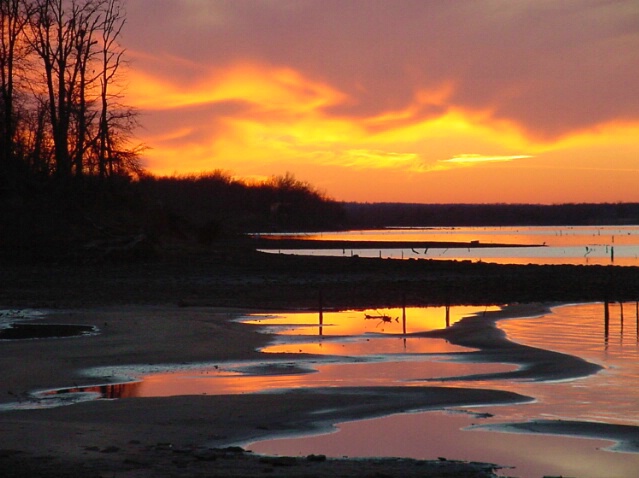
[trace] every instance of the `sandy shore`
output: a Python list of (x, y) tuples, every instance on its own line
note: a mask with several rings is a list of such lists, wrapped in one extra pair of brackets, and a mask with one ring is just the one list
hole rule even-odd
[[(326, 307), (389, 306), (405, 301), (409, 305), (529, 302), (533, 300), (599, 300), (603, 295), (632, 299), (639, 296), (639, 272), (635, 268), (515, 267), (421, 261), (304, 259), (273, 256), (248, 257), (242, 254), (182, 256), (148, 264), (78, 265), (45, 264), (4, 266), (0, 278), (0, 308), (38, 307), (50, 310), (42, 322), (97, 326), (99, 334), (82, 338), (0, 341), (0, 405), (27, 400), (32, 391), (107, 382), (115, 377), (87, 377), (82, 371), (94, 367), (141, 366), (260, 359), (256, 349), (269, 339), (247, 326), (229, 321), (251, 307), (256, 311), (289, 307), (316, 307), (320, 290)], [(244, 394), (229, 396), (190, 396), (86, 402), (58, 408), (0, 412), (0, 468), (11, 476), (128, 477), (263, 476), (359, 476), (363, 474), (393, 476), (492, 476), (494, 466), (443, 461), (427, 462), (411, 460), (325, 460), (318, 458), (277, 461), (218, 447), (293, 431), (310, 431), (345, 419), (373, 417), (407, 410), (518, 402), (528, 398), (502, 391), (432, 387), (426, 381), (423, 387), (368, 389), (315, 389), (277, 394)], [(569, 356), (513, 345), (484, 317), (437, 333), (456, 343), (480, 349), (467, 355), (469, 360), (518, 363), (520, 370), (499, 376), (478, 376), (474, 378), (539, 378), (581, 376), (595, 371), (592, 365)], [(614, 438), (629, 448), (637, 436), (636, 428), (553, 422), (538, 425), (545, 432)], [(527, 305), (504, 313), (529, 315), (541, 310)], [(324, 412), (319, 422), (317, 412)]]
[[(359, 476), (363, 470), (395, 476), (492, 476), (494, 466), (441, 460), (433, 462), (410, 460), (325, 460), (320, 457), (289, 459), (270, 459), (223, 448), (230, 444), (286, 433), (318, 430), (342, 420), (372, 417), (409, 410), (520, 402), (528, 399), (512, 393), (493, 390), (457, 389), (426, 387), (343, 388), (295, 390), (281, 394), (246, 394), (223, 396), (187, 396), (86, 402), (57, 408), (0, 412), (0, 465), (15, 472), (7, 476), (60, 476), (64, 470), (71, 476), (200, 476), (214, 472), (218, 476), (256, 476), (268, 472), (281, 476)], [(37, 322), (96, 325), (101, 333), (84, 337), (0, 342), (3, 375), (0, 405), (27, 399), (29, 391), (104, 382), (114, 377), (88, 377), (82, 373), (85, 368), (138, 364), (148, 366), (260, 358), (255, 349), (269, 339), (247, 326), (229, 320), (245, 312), (231, 309), (178, 307), (123, 306), (53, 311)], [(510, 345), (486, 317), (468, 320), (439, 334), (454, 342), (482, 349), (468, 356), (483, 360), (506, 361), (523, 365), (520, 373), (529, 378), (592, 373), (592, 365), (569, 356)], [(636, 428), (593, 424), (554, 422), (542, 424), (513, 424), (512, 428), (607, 438), (624, 442), (626, 449), (636, 445)], [(540, 306), (520, 306), (501, 313), (529, 315), (544, 309)]]
[[(283, 433), (318, 430), (340, 420), (371, 417), (408, 410), (522, 401), (526, 398), (511, 393), (485, 390), (451, 390), (433, 387), (386, 387), (365, 389), (352, 388), (300, 390), (279, 394), (216, 396), (187, 396), (147, 399), (130, 398), (113, 401), (94, 401), (47, 409), (0, 412), (0, 464), (15, 471), (15, 476), (57, 476), (61, 470), (83, 470), (84, 476), (107, 472), (117, 476), (165, 476), (196, 476), (201, 473), (214, 471), (219, 476), (250, 476), (273, 470), (288, 476), (307, 476), (310, 471), (316, 476), (327, 474), (359, 474), (363, 465), (341, 460), (297, 460), (289, 466), (247, 454), (211, 449), (242, 441)], [(255, 348), (265, 343), (268, 338), (246, 326), (228, 320), (242, 312), (227, 309), (164, 307), (119, 307), (52, 312), (36, 322), (94, 325), (101, 329), (98, 335), (71, 338), (5, 341), (1, 343), (0, 367), (4, 370), (0, 403), (27, 401), (30, 391), (81, 384), (104, 383), (104, 377), (88, 377), (81, 372), (84, 368), (137, 364), (148, 366), (176, 363), (208, 362), (259, 358)], [(424, 477), (431, 468), (436, 471), (455, 470), (455, 476), (490, 476), (492, 466), (444, 461), (430, 463), (411, 460), (373, 460), (365, 465), (406, 477), (406, 466)], [(226, 471), (220, 472), (219, 462), (228, 464)], [(316, 414), (323, 411), (321, 421)]]

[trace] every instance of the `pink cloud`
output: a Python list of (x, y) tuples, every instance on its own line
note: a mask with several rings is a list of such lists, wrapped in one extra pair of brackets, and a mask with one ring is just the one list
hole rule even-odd
[[(337, 0), (256, 1), (136, 0), (128, 5), (128, 26), (125, 41), (130, 50), (158, 57), (156, 62), (139, 59), (132, 66), (186, 85), (197, 80), (199, 68), (203, 76), (239, 61), (254, 61), (293, 69), (306, 77), (327, 84), (346, 95), (344, 101), (325, 110), (331, 115), (366, 118), (409, 108), (420, 91), (434, 89), (443, 84), (453, 85), (446, 103), (414, 110), (418, 116), (442, 114), (449, 108), (483, 112), (484, 118), (510, 121), (533, 139), (552, 139), (610, 122), (639, 122), (639, 3), (633, 0), (619, 1), (585, 0), (560, 2), (545, 0), (498, 2), (493, 0), (449, 1), (407, 0), (361, 2)], [(162, 64), (162, 58), (178, 58), (192, 67), (177, 68), (174, 62)]]

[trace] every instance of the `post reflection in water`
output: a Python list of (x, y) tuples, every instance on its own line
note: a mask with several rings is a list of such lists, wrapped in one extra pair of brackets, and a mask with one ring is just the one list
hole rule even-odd
[[(215, 365), (192, 367), (185, 366), (167, 367), (163, 372), (142, 374), (124, 369), (114, 372), (126, 376), (139, 376), (138, 382), (71, 388), (48, 393), (52, 394), (91, 393), (106, 398), (143, 397), (201, 394), (250, 393), (281, 388), (340, 386), (364, 386), (407, 385), (406, 381), (491, 371), (495, 372), (512, 370), (515, 366), (502, 364), (483, 364), (442, 361), (447, 354), (466, 352), (470, 349), (451, 344), (443, 339), (410, 336), (415, 333), (441, 328), (447, 323), (455, 323), (465, 316), (482, 312), (485, 308), (469, 307), (443, 307), (372, 310), (355, 310), (327, 313), (321, 303), (318, 312), (291, 313), (272, 316), (251, 315), (244, 322), (261, 325), (265, 330), (277, 333), (272, 344), (262, 349), (265, 359), (259, 362), (219, 363)], [(297, 354), (299, 359), (283, 361), (277, 354)], [(374, 320), (366, 320), (367, 314)], [(110, 367), (109, 375), (115, 371)]]
[[(610, 337), (611, 318), (610, 315), (610, 305), (608, 301), (605, 301), (603, 305), (604, 307), (604, 342), (607, 348)], [(624, 303), (619, 301), (619, 332), (620, 340), (623, 344), (624, 336)], [(637, 343), (639, 343), (639, 301), (635, 301), (635, 334)]]
[(323, 298), (321, 289), (320, 288), (319, 295), (319, 336), (322, 337), (323, 335)]
[[(639, 398), (639, 342), (626, 324), (622, 332), (620, 310), (606, 302), (603, 306), (607, 340), (602, 340), (602, 303), (580, 304), (553, 308), (552, 312), (538, 317), (498, 321), (498, 327), (505, 331), (510, 340), (523, 345), (574, 355), (603, 366), (601, 372), (574, 380), (540, 382), (536, 381), (469, 381), (445, 382), (444, 386), (498, 389), (519, 393), (537, 400), (523, 404), (482, 407), (482, 420), (473, 415), (432, 412), (403, 414), (375, 419), (337, 424), (340, 433), (260, 442), (247, 446), (254, 452), (261, 453), (303, 456), (310, 453), (322, 453), (328, 456), (403, 456), (431, 459), (441, 456), (458, 459), (488, 461), (517, 467), (505, 473), (524, 478), (536, 478), (540, 476), (576, 476), (588, 478), (635, 476), (639, 465), (639, 453), (610, 453), (605, 450), (613, 443), (598, 440), (545, 435), (492, 433), (490, 428), (473, 427), (473, 432), (459, 430), (472, 424), (531, 423), (537, 420), (572, 421), (639, 426), (638, 410)], [(639, 321), (639, 305), (635, 302), (636, 321)], [(623, 308), (627, 313), (628, 303)]]

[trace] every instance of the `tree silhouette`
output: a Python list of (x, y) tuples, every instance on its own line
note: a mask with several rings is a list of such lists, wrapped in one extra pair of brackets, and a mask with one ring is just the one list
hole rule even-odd
[(1, 0), (0, 12), (0, 170), (5, 178), (10, 174), (8, 164), (20, 163), (23, 169), (62, 181), (89, 175), (102, 178), (140, 172), (138, 157), (141, 147), (129, 147), (132, 130), (136, 124), (136, 111), (120, 103), (121, 93), (117, 88), (125, 51), (119, 41), (126, 20), (121, 0)]
[(0, 171), (8, 172), (9, 162), (15, 159), (16, 152), (15, 144), (18, 127), (17, 123), (16, 92), (16, 74), (28, 55), (28, 48), (24, 38), (24, 32), (31, 13), (31, 7), (22, 0), (3, 0), (0, 4), (0, 167)]

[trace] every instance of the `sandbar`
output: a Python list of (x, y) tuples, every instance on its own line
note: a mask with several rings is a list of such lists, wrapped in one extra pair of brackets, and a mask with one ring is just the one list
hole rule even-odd
[[(142, 477), (159, 475), (187, 477), (214, 471), (219, 476), (250, 476), (275, 471), (278, 476), (327, 476), (336, 473), (353, 476), (365, 466), (406, 477), (415, 472), (422, 476), (436, 476), (448, 465), (456, 470), (454, 476), (491, 476), (497, 465), (464, 463), (448, 460), (370, 460), (354, 468), (353, 460), (296, 459), (286, 464), (225, 447), (229, 444), (281, 435), (322, 430), (340, 421), (373, 417), (408, 411), (463, 406), (524, 402), (528, 397), (497, 390), (451, 388), (425, 385), (417, 387), (337, 388), (301, 389), (278, 393), (96, 400), (61, 407), (0, 412), (0, 465), (15, 470), (16, 476), (60, 476), (60, 470), (68, 470), (71, 476), (96, 476), (107, 471), (117, 477), (129, 473)], [(94, 326), (100, 330), (97, 335), (51, 339), (0, 341), (0, 365), (3, 371), (0, 405), (28, 400), (32, 391), (79, 385), (101, 384), (121, 377), (86, 376), (85, 369), (123, 366), (158, 367), (170, 364), (213, 363), (217, 361), (260, 359), (256, 349), (268, 343), (268, 336), (232, 319), (251, 311), (227, 308), (163, 306), (118, 306), (52, 310), (35, 322)], [(574, 357), (510, 344), (493, 324), (501, 316), (497, 313), (492, 320), (470, 319), (443, 332), (432, 332), (459, 344), (479, 348), (479, 352), (469, 352), (468, 359), (521, 364), (519, 371), (495, 375), (520, 374), (530, 379), (594, 373), (592, 365)], [(526, 431), (594, 436), (622, 441), (628, 450), (637, 434), (635, 427), (556, 422), (534, 429), (526, 423)], [(503, 314), (532, 315), (546, 309), (539, 305), (522, 305), (508, 308)]]

